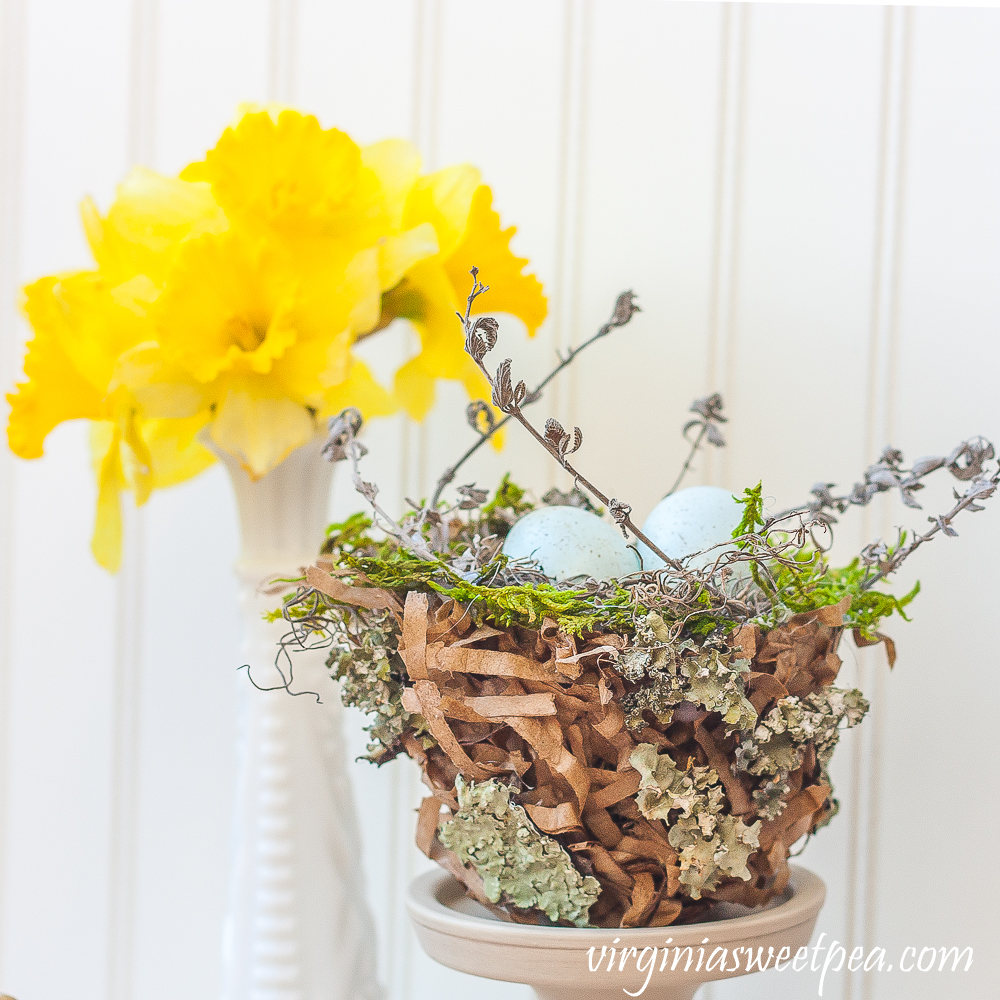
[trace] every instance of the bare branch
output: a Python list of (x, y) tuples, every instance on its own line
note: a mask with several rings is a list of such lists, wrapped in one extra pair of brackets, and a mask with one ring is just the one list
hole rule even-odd
[[(611, 330), (625, 326), (640, 309), (635, 300), (635, 293), (629, 290), (619, 293), (610, 319), (592, 336), (577, 347), (569, 349), (564, 357), (560, 356), (559, 363), (531, 390), (526, 392), (521, 403), (523, 407), (540, 399), (546, 386), (583, 351), (607, 335)], [(459, 468), (484, 444), (513, 418), (509, 414), (499, 421), (495, 421), (489, 407), (482, 401), (474, 401), (469, 407), (470, 421), (475, 406), (476, 430), (481, 436), (456, 462), (445, 471), (437, 482), (435, 492), (430, 502), (432, 508), (436, 506), (445, 487), (454, 480)], [(467, 332), (467, 351), (471, 345), (478, 351), (478, 344), (469, 345), (468, 328), (472, 301), (488, 287), (478, 284), (478, 269), (474, 269), (474, 287), (469, 299), (465, 316), (460, 316)], [(479, 414), (488, 410), (488, 425), (485, 432), (478, 427)], [(492, 349), (496, 342), (495, 338), (486, 350)], [(492, 317), (487, 317), (494, 324)], [(483, 344), (487, 343), (484, 335)]]
[(328, 438), (322, 450), (323, 456), (332, 462), (350, 460), (352, 467), (352, 479), (356, 490), (367, 499), (375, 514), (376, 525), (421, 559), (431, 560), (435, 558), (421, 532), (423, 518), (417, 521), (412, 532), (404, 531), (377, 503), (378, 488), (375, 484), (362, 480), (358, 462), (367, 452), (367, 448), (355, 438), (362, 426), (363, 420), (359, 410), (349, 407), (336, 417), (330, 418), (328, 425), (329, 431)]
[(723, 414), (723, 401), (720, 393), (714, 393), (708, 396), (697, 399), (691, 404), (690, 411), (698, 414), (701, 419), (692, 420), (685, 424), (682, 432), (687, 439), (689, 429), (699, 427), (699, 432), (692, 444), (691, 449), (675, 481), (665, 496), (669, 496), (676, 492), (687, 473), (696, 454), (701, 448), (703, 440), (707, 438), (709, 443), (717, 447), (725, 446), (725, 440), (717, 425), (728, 421)]

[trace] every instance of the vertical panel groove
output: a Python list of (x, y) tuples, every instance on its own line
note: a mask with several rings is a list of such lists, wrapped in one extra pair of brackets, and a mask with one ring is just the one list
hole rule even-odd
[[(882, 447), (892, 443), (898, 355), (907, 132), (913, 11), (907, 8), (885, 8), (880, 105), (880, 126), (874, 214), (868, 369), (863, 465), (873, 461)], [(868, 949), (873, 948), (877, 919), (878, 840), (880, 835), (882, 750), (886, 717), (885, 670), (870, 650), (858, 650), (858, 683), (862, 689), (871, 689), (872, 711), (866, 728), (859, 732), (852, 749), (846, 892), (846, 945), (849, 951), (860, 942)], [(884, 537), (891, 529), (891, 513), (887, 508), (879, 518), (867, 507), (862, 514), (862, 530), (866, 543), (878, 529)], [(858, 985), (856, 975), (845, 975), (844, 998), (851, 1000)], [(866, 1000), (874, 994), (874, 976), (862, 976), (860, 990)]]
[[(591, 42), (593, 18), (593, 0), (583, 0), (579, 35), (578, 76), (578, 117), (579, 123), (576, 140), (575, 175), (575, 193), (572, 216), (573, 245), (570, 256), (569, 293), (569, 321), (564, 346), (579, 344), (581, 337), (581, 305), (586, 226), (588, 124), (590, 113)], [(578, 418), (577, 406), (579, 374), (577, 367), (572, 366), (567, 375), (567, 402), (565, 412), (567, 425), (576, 425)]]
[[(751, 9), (739, 3), (726, 3), (722, 10), (719, 46), (719, 71), (713, 232), (710, 268), (707, 334), (708, 342), (705, 393), (720, 391), (726, 404), (731, 402), (731, 372), (736, 345), (736, 295), (738, 272), (739, 229), (744, 151), (744, 123), (746, 112), (747, 23)], [(702, 457), (703, 481), (714, 483), (728, 480), (728, 455), (715, 455), (716, 449), (709, 449)], [(706, 983), (699, 993), (700, 1000), (713, 1000), (715, 991), (713, 983)]]
[[(886, 7), (883, 13), (883, 43), (878, 152), (874, 211), (873, 258), (869, 331), (869, 360), (866, 404), (867, 408), (861, 467), (874, 459), (877, 444), (876, 407), (880, 379), (879, 364), (879, 339), (882, 304), (886, 219), (886, 206), (890, 200), (888, 189), (890, 178), (889, 160), (890, 146), (889, 136), (893, 109), (893, 42), (894, 8)], [(858, 911), (862, 894), (860, 882), (862, 875), (861, 843), (864, 820), (863, 791), (867, 745), (863, 729), (855, 735), (851, 750), (851, 785), (848, 801), (849, 822), (845, 879), (846, 885), (846, 946), (849, 952), (855, 947), (858, 936)], [(857, 650), (858, 687), (866, 690), (871, 657), (869, 650)], [(863, 536), (866, 542), (871, 531), (870, 508), (864, 508), (861, 519)], [(855, 976), (849, 973), (845, 976), (844, 1000), (853, 1000)]]
[[(885, 302), (884, 308), (873, 309), (873, 328), (877, 322), (883, 402), (879, 407), (877, 391), (871, 398), (871, 426), (881, 431), (883, 443), (890, 444), (894, 435), (900, 336), (908, 131), (911, 83), (914, 9), (896, 7), (893, 11), (892, 127), (887, 145), (891, 158), (886, 160), (886, 188), (883, 200), (884, 212), (879, 224), (884, 227), (881, 239), (887, 250), (885, 265), (879, 272), (880, 285), (877, 302)], [(872, 699), (873, 703), (866, 843), (866, 866), (863, 941), (867, 950), (875, 946), (878, 898), (876, 879), (879, 869), (879, 843), (881, 834), (883, 751), (887, 715), (886, 700), (888, 694), (885, 669), (873, 670)], [(862, 996), (867, 1000), (874, 996), (874, 976), (863, 978)], [(891, 529), (891, 511), (885, 507), (881, 521), (882, 534), (886, 537)]]
[[(550, 301), (550, 338), (553, 346), (558, 352), (567, 349), (577, 337), (585, 207), (586, 120), (587, 116), (590, 30), (593, 14), (592, 0), (564, 0), (562, 74), (558, 163), (558, 196), (556, 212), (553, 292)], [(550, 389), (551, 411), (565, 423), (572, 424), (576, 393), (577, 369), (573, 366), (562, 380), (556, 380)], [(549, 485), (556, 485), (559, 474), (555, 466), (547, 465)]]
[[(720, 69), (714, 225), (709, 297), (708, 330), (708, 357), (705, 392), (722, 392), (726, 404), (730, 404), (737, 339), (737, 302), (742, 180), (745, 132), (748, 28), (751, 7), (740, 3), (727, 3), (723, 9), (720, 49)], [(728, 449), (722, 449), (722, 455), (708, 454), (704, 460), (707, 479), (728, 481), (729, 465)]]
[(268, 47), (267, 100), (281, 104), (290, 104), (294, 102), (297, 55), (298, 0), (270, 0)]
[[(412, 818), (414, 801), (420, 799), (420, 782), (417, 770), (393, 768), (390, 784), (390, 854), (386, 902), (389, 912), (386, 939), (382, 944), (386, 952), (387, 996), (405, 1000), (412, 994), (414, 936), (404, 905), (406, 887), (416, 873)], [(428, 173), (440, 168), (440, 119), (445, 8), (442, 0), (415, 0), (412, 47), (413, 58), (410, 138), (421, 154), (423, 172)], [(404, 507), (408, 495), (417, 501), (429, 491), (429, 435), (426, 421), (417, 425), (403, 414), (400, 418), (400, 510)], [(408, 329), (399, 363), (404, 363), (419, 350), (417, 334)]]
[[(145, 529), (143, 512), (134, 508), (126, 497), (124, 516), (124, 548), (122, 565), (116, 580), (112, 722), (111, 812), (109, 862), (109, 917), (107, 955), (107, 994), (110, 1000), (130, 1000), (133, 994), (138, 818), (143, 605), (145, 570)], [(133, 0), (130, 13), (129, 90), (126, 147), (130, 165), (149, 164), (153, 161), (156, 108), (157, 0)]]
[[(15, 303), (19, 277), (20, 206), (22, 170), (25, 25), (24, 0), (0, 0), (0, 376), (5, 386), (13, 383), (20, 355), (20, 326), (16, 317)], [(11, 707), (10, 656), (10, 606), (13, 594), (13, 576), (14, 460), (4, 446), (0, 458), (0, 980), (4, 973), (4, 939), (6, 909), (3, 888), (7, 883), (7, 834)]]

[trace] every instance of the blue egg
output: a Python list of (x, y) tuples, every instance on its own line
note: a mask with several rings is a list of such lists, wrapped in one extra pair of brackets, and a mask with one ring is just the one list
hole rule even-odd
[(639, 570), (639, 562), (634, 550), (629, 548), (619, 529), (586, 510), (567, 506), (552, 506), (537, 509), (520, 518), (512, 527), (504, 543), (503, 552), (512, 559), (529, 558), (536, 560), (545, 574), (558, 582), (576, 577), (588, 576), (600, 580), (626, 576)]
[[(670, 558), (679, 559), (729, 540), (742, 519), (744, 507), (735, 500), (731, 491), (711, 486), (696, 486), (681, 490), (661, 500), (646, 519), (641, 531)], [(665, 564), (640, 541), (638, 547), (643, 559), (643, 569), (657, 569)], [(692, 561), (691, 568), (702, 568), (713, 563), (724, 550), (717, 548)]]

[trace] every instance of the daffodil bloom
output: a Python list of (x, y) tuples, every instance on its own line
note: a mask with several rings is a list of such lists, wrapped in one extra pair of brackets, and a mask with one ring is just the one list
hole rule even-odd
[[(513, 229), (503, 231), (477, 170), (464, 165), (421, 177), (419, 156), (408, 142), (391, 140), (362, 148), (337, 129), (323, 130), (314, 118), (289, 110), (246, 113), (204, 158), (170, 179), (141, 168), (130, 174), (104, 218), (88, 199), (82, 209), (96, 270), (41, 279), (26, 288), (25, 311), (35, 331), (25, 362), (26, 381), (11, 396), (10, 447), (23, 458), (39, 457), (48, 431), (66, 419), (88, 418), (99, 490), (93, 551), (102, 565), (116, 569), (121, 553), (120, 492), (129, 488), (141, 505), (153, 490), (185, 480), (212, 462), (212, 448), (234, 455), (253, 478), (261, 477), (315, 435), (325, 418), (351, 404), (369, 417), (391, 413), (400, 406), (418, 420), (431, 408), (436, 378), (460, 379), (474, 396), (485, 394), (481, 375), (465, 354), (455, 311), (464, 299), (473, 263), (483, 269), (496, 289), (485, 306), (521, 317), (532, 335), (547, 310), (541, 287), (508, 248)], [(420, 334), (421, 351), (397, 372), (392, 389), (381, 386), (351, 349), (398, 318), (410, 320)]]

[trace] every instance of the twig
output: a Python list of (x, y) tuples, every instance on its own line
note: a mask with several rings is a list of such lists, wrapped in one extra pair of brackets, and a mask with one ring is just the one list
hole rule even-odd
[[(642, 310), (634, 303), (635, 293), (630, 290), (622, 293), (618, 296), (611, 318), (591, 337), (575, 348), (570, 347), (564, 357), (558, 354), (559, 362), (530, 392), (526, 393), (523, 404), (528, 405), (540, 399), (544, 388), (584, 350), (607, 335), (612, 329), (624, 326), (630, 321), (633, 314)], [(430, 502), (431, 509), (435, 509), (446, 486), (453, 481), (460, 467), (484, 444), (514, 417), (509, 414), (498, 422), (493, 422), (491, 413), (486, 405), (478, 401), (469, 406), (469, 422), (481, 437), (451, 466), (447, 468), (438, 480), (434, 494)], [(485, 431), (479, 431), (478, 424), (479, 415), (486, 416), (490, 423)], [(460, 318), (465, 324), (468, 320), (468, 310), (466, 316)]]
[(921, 545), (931, 540), (940, 533), (953, 537), (958, 534), (952, 526), (954, 518), (965, 509), (975, 512), (985, 509), (976, 501), (988, 499), (994, 494), (1000, 481), (1000, 468), (992, 476), (980, 475), (973, 479), (964, 494), (953, 491), (958, 503), (946, 514), (927, 517), (933, 525), (925, 534), (915, 534), (909, 544), (898, 547), (890, 553), (881, 542), (866, 547), (861, 557), (871, 565), (878, 565), (878, 571), (861, 582), (861, 590), (867, 590), (898, 569), (901, 563)]
[[(489, 288), (478, 280), (478, 269), (474, 267), (470, 272), (473, 277), (473, 287), (469, 295), (464, 317), (459, 315), (466, 332), (466, 349), (486, 378), (493, 390), (492, 405), (519, 422), (532, 436), (573, 478), (574, 484), (581, 486), (607, 508), (625, 536), (629, 530), (670, 568), (687, 579), (694, 579), (691, 573), (678, 561), (668, 556), (645, 535), (631, 520), (631, 506), (608, 496), (576, 469), (566, 457), (582, 445), (582, 432), (576, 427), (571, 437), (557, 421), (550, 418), (546, 423), (546, 431), (543, 437), (524, 415), (520, 406), (528, 392), (523, 380), (514, 387), (511, 376), (511, 359), (505, 359), (499, 367), (495, 377), (490, 375), (483, 362), (486, 354), (496, 345), (499, 326), (493, 317), (481, 316), (473, 323), (471, 319), (472, 304)], [(725, 604), (728, 600), (728, 595), (702, 580), (697, 583)], [(635, 309), (630, 300), (623, 307)]]
[(723, 402), (720, 393), (714, 393), (709, 396), (694, 400), (689, 411), (699, 414), (702, 419), (690, 420), (684, 427), (682, 431), (686, 439), (688, 430), (696, 425), (701, 428), (674, 483), (664, 496), (670, 496), (677, 490), (690, 468), (695, 455), (701, 448), (702, 442), (707, 435), (710, 443), (718, 447), (724, 446), (725, 441), (715, 422), (727, 422), (727, 418), (722, 415)]
[(378, 488), (375, 484), (362, 480), (359, 469), (359, 461), (367, 452), (367, 448), (355, 438), (363, 423), (360, 412), (354, 408), (348, 408), (336, 417), (330, 417), (328, 438), (322, 450), (323, 456), (332, 462), (350, 459), (353, 472), (352, 477), (355, 489), (368, 500), (376, 516), (377, 526), (393, 537), (401, 545), (423, 560), (432, 561), (436, 558), (428, 546), (420, 531), (423, 523), (423, 517), (418, 521), (414, 533), (405, 532), (376, 502)]
[(962, 442), (947, 456), (930, 456), (919, 459), (908, 469), (903, 467), (903, 455), (897, 448), (886, 447), (879, 459), (865, 470), (862, 481), (855, 483), (850, 492), (837, 497), (831, 492), (835, 484), (819, 482), (810, 489), (814, 499), (803, 505), (784, 511), (776, 517), (798, 514), (808, 514), (817, 519), (837, 523), (832, 511), (843, 514), (852, 506), (866, 506), (878, 493), (898, 489), (903, 504), (914, 509), (922, 509), (913, 494), (924, 488), (924, 478), (944, 467), (958, 480), (968, 481), (980, 476), (983, 472), (985, 463), (995, 458), (994, 445), (980, 435)]

